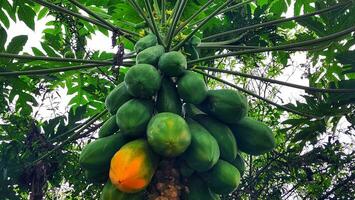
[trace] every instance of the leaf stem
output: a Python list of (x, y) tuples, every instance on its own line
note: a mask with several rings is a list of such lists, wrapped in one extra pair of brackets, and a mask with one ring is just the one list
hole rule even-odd
[(250, 30), (262, 27), (266, 27), (281, 23), (295, 20), (309, 17), (334, 10), (342, 7), (346, 6), (352, 2), (350, 1), (346, 1), (348, 2), (337, 4), (328, 8), (323, 9), (310, 13), (298, 16), (296, 16), (289, 18), (284, 18), (271, 21), (253, 25), (245, 27), (216, 34), (203, 38), (202, 37), (202, 41), (210, 40), (213, 39), (227, 35), (233, 33), (237, 33), (237, 32)]
[(176, 27), (181, 16), (185, 6), (186, 6), (187, 0), (178, 0), (175, 6), (175, 8), (173, 16), (173, 20), (168, 32), (167, 41), (167, 51), (169, 51), (172, 44), (173, 39)]
[(25, 55), (21, 55), (6, 53), (0, 53), (0, 57), (13, 59), (32, 60), (30, 61), (39, 60), (47, 61), (64, 62), (69, 62), (82, 63), (101, 64), (113, 64), (113, 62), (112, 61), (102, 60), (90, 60), (82, 59), (68, 58), (56, 57), (38, 56)]
[(126, 29), (120, 28), (116, 26), (102, 18), (98, 15), (86, 7), (82, 4), (75, 0), (68, 0), (79, 8), (83, 10), (90, 15), (107, 26), (111, 28), (111, 30), (121, 32), (119, 33), (127, 34), (135, 36), (139, 36), (139, 34)]
[(174, 47), (173, 50), (177, 50), (177, 49), (181, 48), (181, 46), (185, 44), (197, 31), (211, 19), (217, 15), (219, 11), (223, 9), (230, 4), (230, 3), (235, 0), (228, 0), (225, 2), (219, 7), (215, 10), (208, 16), (199, 24), (198, 25), (192, 32), (190, 32), (188, 36)]
[(211, 4), (215, 1), (213, 0), (209, 0), (209, 1), (205, 3), (202, 7), (200, 7), (198, 11), (194, 12), (195, 13), (191, 16), (185, 21), (180, 25), (174, 33), (174, 35), (176, 35), (189, 23), (202, 12)]
[(79, 134), (87, 128), (104, 115), (108, 112), (105, 108), (105, 110), (101, 112), (90, 120), (86, 121), (85, 124), (85, 125), (80, 128), (79, 128), (77, 132), (71, 131), (73, 132), (75, 132), (68, 137), (68, 138), (45, 154), (41, 156), (30, 164), (30, 166), (32, 166), (36, 164), (42, 160), (46, 158), (63, 147), (67, 144), (73, 140), (75, 140), (76, 136), (81, 135)]
[(266, 78), (248, 74), (242, 73), (237, 71), (233, 71), (215, 68), (207, 67), (195, 67), (195, 69), (198, 69), (211, 71), (225, 73), (244, 77), (259, 80), (261, 81), (273, 83), (290, 87), (300, 89), (304, 89), (302, 90), (313, 92), (332, 93), (355, 93), (355, 89), (326, 89), (310, 87), (294, 84), (277, 80)]
[(152, 8), (149, 1), (148, 0), (144, 0), (145, 5), (148, 11), (149, 16), (151, 20), (151, 24), (153, 29), (152, 30), (156, 35), (160, 44), (161, 44), (165, 47), (166, 46), (157, 27), (157, 24), (155, 22)]
[(336, 33), (323, 37), (317, 39), (300, 42), (272, 47), (263, 47), (256, 49), (252, 49), (241, 51), (231, 52), (223, 54), (216, 55), (204, 57), (199, 59), (189, 61), (188, 64), (194, 64), (203, 61), (208, 61), (213, 60), (219, 58), (229, 57), (233, 56), (249, 54), (265, 52), (273, 51), (277, 51), (290, 49), (307, 46), (314, 45), (324, 42), (333, 40), (342, 37), (355, 31), (355, 26), (352, 26), (352, 27)]
[(217, 81), (225, 84), (236, 89), (241, 91), (254, 97), (264, 101), (278, 108), (295, 114), (309, 118), (319, 118), (319, 117), (312, 115), (300, 112), (296, 110), (290, 108), (283, 105), (278, 104), (270, 100), (256, 94), (250, 91), (240, 87), (227, 81), (221, 79), (212, 75), (206, 73), (199, 70), (192, 69), (194, 71), (208, 77), (213, 79)]

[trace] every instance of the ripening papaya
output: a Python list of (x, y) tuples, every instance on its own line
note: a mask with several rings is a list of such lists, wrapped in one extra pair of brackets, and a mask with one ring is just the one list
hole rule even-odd
[(121, 191), (127, 193), (135, 193), (144, 190), (149, 184), (153, 176), (158, 165), (159, 159), (157, 155), (153, 153), (148, 144), (146, 140), (142, 139), (137, 139), (126, 144), (115, 154), (111, 161), (109, 176), (112, 183), (117, 188)]
[(107, 96), (105, 100), (105, 104), (107, 109), (112, 115), (116, 114), (117, 111), (120, 106), (132, 98), (133, 97), (129, 94), (125, 85), (124, 82), (122, 82), (113, 89)]
[(118, 131), (119, 129), (118, 125), (117, 127), (116, 119), (115, 115), (113, 116), (111, 116), (101, 127), (98, 133), (100, 139), (101, 138), (106, 137), (111, 135)]
[(181, 115), (182, 111), (182, 105), (181, 101), (177, 92), (177, 89), (175, 84), (170, 78), (166, 77), (162, 79), (161, 86), (160, 90), (159, 90), (156, 104), (156, 108), (158, 112), (169, 112)]
[(156, 45), (145, 49), (136, 55), (136, 63), (139, 64), (149, 64), (155, 66), (159, 65), (158, 64), (159, 58), (163, 55), (165, 51), (164, 47), (160, 45)]
[(208, 90), (206, 85), (203, 79), (198, 73), (190, 71), (185, 71), (184, 75), (179, 78), (177, 84), (177, 88), (179, 96), (186, 102), (188, 103), (197, 104), (201, 103), (207, 96), (207, 92)]
[(237, 145), (235, 137), (229, 127), (221, 122), (206, 115), (197, 115), (194, 119), (196, 120), (209, 131), (209, 132), (216, 140), (218, 144), (220, 151), (220, 157), (225, 160), (231, 162), (236, 158), (237, 154)]
[(212, 169), (206, 172), (201, 174), (201, 176), (211, 190), (212, 191), (218, 194), (228, 194), (234, 191), (238, 186), (240, 182), (240, 174), (237, 168), (231, 164), (226, 161), (220, 159)]
[(151, 98), (159, 90), (161, 82), (161, 77), (157, 69), (152, 66), (153, 65), (143, 64), (138, 64), (136, 65), (131, 67), (127, 72), (124, 79), (125, 84), (127, 88), (128, 93), (135, 97), (142, 98)]
[(196, 175), (192, 175), (192, 176), (188, 178), (187, 184), (188, 190), (184, 198), (182, 199), (189, 200), (220, 200), (220, 197), (216, 194), (211, 191), (206, 184), (200, 177)]
[(106, 137), (97, 139), (94, 141), (86, 145), (83, 149), (80, 155), (79, 162), (81, 166), (85, 169), (89, 170), (104, 171), (108, 171), (110, 164), (111, 159), (118, 149), (122, 147), (128, 140), (124, 135), (119, 132), (119, 133)]
[(139, 192), (130, 194), (131, 193), (126, 193), (122, 192), (115, 187), (111, 182), (110, 180), (106, 182), (100, 196), (100, 200), (144, 200), (144, 191)]
[(169, 76), (173, 76), (173, 77), (182, 75), (187, 67), (187, 62), (186, 58), (181, 52), (177, 51), (169, 51), (171, 52), (164, 53), (160, 58), (158, 63), (158, 67), (164, 75)]
[(194, 120), (188, 119), (187, 122), (189, 126), (191, 135), (191, 143), (186, 151), (182, 155), (182, 157), (191, 168), (199, 172), (206, 171), (213, 167), (218, 161), (220, 155), (220, 151), (216, 139), (201, 125)]
[(230, 127), (236, 138), (239, 149), (244, 152), (253, 155), (260, 155), (271, 151), (275, 146), (275, 139), (273, 135), (272, 131), (268, 126), (263, 123), (253, 119), (249, 117), (245, 117), (236, 124), (230, 125)]
[(241, 155), (239, 154), (241, 153), (238, 153), (235, 159), (230, 163), (232, 164), (237, 168), (240, 173), (240, 174), (242, 177), (245, 171), (245, 164), (243, 159)]
[(235, 124), (236, 123), (247, 115), (248, 107), (247, 101), (245, 97), (241, 94), (235, 90), (227, 89), (221, 89), (217, 90), (212, 90), (208, 91), (207, 97), (199, 106), (200, 109), (205, 112), (221, 121), (225, 123)]
[(142, 135), (145, 131), (153, 112), (153, 105), (151, 101), (147, 100), (135, 99), (131, 99), (120, 107), (117, 112), (116, 115), (116, 122), (122, 132), (127, 135), (132, 136), (138, 136)]
[(183, 153), (187, 149), (191, 142), (191, 136), (189, 128), (185, 120), (180, 116), (174, 113), (164, 112), (165, 113), (160, 113), (154, 116), (150, 121), (148, 125), (147, 132), (147, 139), (149, 144), (156, 153), (168, 157), (174, 157), (179, 155)]
[(109, 170), (103, 170), (105, 171), (99, 170), (84, 170), (85, 176), (87, 180), (91, 183), (104, 183), (108, 180), (108, 176)]
[(135, 51), (135, 52), (139, 53), (139, 52), (143, 51), (143, 50), (153, 46), (156, 46), (158, 43), (157, 37), (153, 34), (152, 35), (151, 33), (147, 35), (137, 41), (134, 47)]

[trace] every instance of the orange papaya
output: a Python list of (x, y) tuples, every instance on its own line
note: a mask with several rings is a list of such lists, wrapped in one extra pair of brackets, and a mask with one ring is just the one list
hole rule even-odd
[(121, 149), (117, 151), (111, 161), (109, 176), (112, 183), (114, 185), (122, 192), (129, 193), (134, 193), (139, 192), (145, 189), (149, 184), (156, 170), (158, 163), (159, 159), (157, 155), (153, 153), (148, 144), (146, 140), (142, 139), (138, 139), (128, 143), (121, 147)]

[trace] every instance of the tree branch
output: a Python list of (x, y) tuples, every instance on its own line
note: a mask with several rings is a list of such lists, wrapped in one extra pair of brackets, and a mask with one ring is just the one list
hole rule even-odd
[(327, 12), (344, 7), (351, 4), (351, 1), (346, 1), (348, 2), (337, 4), (328, 8), (322, 9), (312, 13), (302, 15), (289, 18), (278, 19), (276, 20), (271, 21), (244, 27), (237, 29), (224, 32), (216, 34), (203, 38), (202, 37), (202, 41), (210, 40), (213, 39), (227, 35), (233, 33), (237, 33), (241, 31), (245, 31), (254, 29), (262, 27), (266, 27), (274, 25), (281, 23), (309, 17), (320, 14), (326, 12)]
[(213, 60), (218, 58), (229, 57), (233, 56), (250, 54), (257, 53), (275, 51), (290, 49), (307, 46), (314, 45), (324, 42), (333, 40), (342, 37), (355, 31), (355, 26), (353, 26), (349, 28), (339, 32), (326, 36), (317, 39), (300, 42), (272, 47), (263, 47), (256, 49), (252, 49), (241, 51), (231, 52), (223, 54), (216, 55), (204, 57), (199, 59), (189, 61), (188, 64), (194, 64), (203, 61), (208, 61)]
[(240, 87), (236, 85), (221, 79), (217, 77), (213, 76), (201, 71), (193, 69), (193, 71), (194, 71), (203, 75), (211, 78), (217, 81), (225, 84), (236, 89), (241, 91), (254, 97), (264, 101), (278, 108), (295, 114), (309, 118), (320, 118), (317, 116), (312, 115), (305, 113), (303, 113), (285, 106), (277, 104), (278, 103), (273, 102), (270, 100), (256, 94), (250, 91)]
[(310, 87), (299, 85), (272, 79), (261, 77), (249, 74), (242, 73), (237, 71), (233, 71), (215, 68), (207, 67), (195, 67), (195, 69), (198, 69), (210, 71), (225, 73), (244, 77), (254, 79), (277, 84), (286, 86), (299, 89), (302, 89), (306, 91), (312, 92), (331, 93), (355, 93), (355, 89), (327, 89)]

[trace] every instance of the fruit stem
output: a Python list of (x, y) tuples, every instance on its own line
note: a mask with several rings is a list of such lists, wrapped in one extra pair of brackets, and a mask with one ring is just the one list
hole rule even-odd
[(327, 89), (310, 87), (299, 85), (272, 79), (261, 77), (236, 71), (233, 71), (215, 68), (207, 67), (195, 67), (195, 69), (198, 69), (211, 71), (225, 73), (244, 77), (254, 79), (277, 84), (286, 86), (299, 89), (302, 89), (306, 91), (312, 92), (331, 93), (355, 93), (355, 89)]
[(256, 49), (252, 49), (248, 50), (231, 52), (223, 54), (208, 56), (198, 59), (189, 61), (188, 64), (190, 65), (201, 62), (202, 61), (209, 61), (214, 60), (218, 58), (230, 57), (233, 56), (250, 54), (257, 53), (273, 51), (277, 51), (291, 49), (299, 47), (301, 47), (313, 45), (332, 40), (337, 39), (351, 33), (355, 31), (355, 26), (353, 26), (349, 28), (344, 30), (324, 37), (321, 37), (317, 39), (294, 43), (282, 45), (271, 47), (263, 47)]
[(236, 85), (226, 81), (214, 76), (198, 70), (193, 69), (193, 71), (194, 71), (208, 77), (213, 79), (217, 81), (225, 84), (236, 89), (252, 96), (259, 99), (264, 101), (278, 108), (295, 114), (309, 118), (320, 118), (320, 117), (312, 115), (295, 110), (283, 105), (278, 104), (270, 100), (256, 94), (250, 91), (240, 87)]
[(262, 27), (266, 27), (281, 23), (295, 20), (300, 19), (307, 18), (316, 15), (326, 12), (328, 12), (337, 9), (347, 6), (351, 4), (351, 1), (347, 1), (347, 2), (334, 5), (328, 8), (323, 9), (310, 13), (298, 16), (296, 16), (289, 18), (284, 18), (271, 21), (253, 25), (244, 27), (237, 29), (224, 32), (216, 34), (203, 38), (202, 37), (202, 41), (210, 40), (213, 39), (227, 35), (233, 33), (237, 33), (241, 31), (245, 31), (254, 29)]

